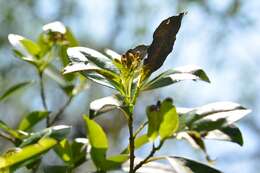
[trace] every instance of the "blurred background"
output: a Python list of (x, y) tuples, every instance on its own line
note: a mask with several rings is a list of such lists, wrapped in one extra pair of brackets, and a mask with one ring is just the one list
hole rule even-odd
[[(61, 21), (71, 28), (76, 37), (80, 41), (80, 45), (101, 50), (108, 48), (121, 53), (139, 44), (151, 44), (153, 32), (162, 20), (183, 11), (189, 12), (184, 19), (173, 51), (166, 60), (165, 65), (156, 73), (182, 65), (193, 64), (200, 66), (207, 72), (211, 80), (211, 84), (200, 82), (183, 82), (163, 89), (145, 93), (141, 96), (136, 109), (136, 127), (145, 119), (144, 105), (148, 105), (166, 97), (173, 97), (176, 105), (184, 107), (195, 107), (211, 102), (227, 100), (237, 102), (253, 110), (251, 114), (239, 123), (244, 137), (244, 147), (226, 142), (207, 141), (208, 151), (212, 159), (216, 159), (214, 165), (226, 173), (238, 172), (245, 173), (253, 173), (260, 168), (260, 117), (260, 109), (259, 105), (260, 101), (260, 49), (260, 0), (228, 0), (224, 1), (214, 0), (209, 1), (203, 0), (134, 0), (130, 1), (124, 0), (79, 0), (75, 1), (65, 0), (61, 1), (45, 0), (12, 0), (8, 1), (0, 0), (0, 94), (10, 86), (15, 83), (31, 79), (38, 81), (35, 69), (30, 65), (14, 57), (7, 39), (8, 33), (14, 33), (22, 35), (33, 40), (37, 39), (43, 25), (57, 20)], [(42, 109), (39, 91), (39, 87), (37, 82), (29, 88), (0, 104), (0, 119), (15, 127), (25, 112)], [(99, 86), (90, 82), (89, 89), (77, 96), (66, 110), (60, 123), (74, 125), (72, 137), (84, 136), (85, 132), (84, 125), (81, 116), (88, 111), (90, 101), (105, 96), (109, 96), (113, 91)], [(123, 117), (115, 111), (97, 119), (109, 134), (110, 138), (111, 153), (117, 152), (127, 144), (126, 136), (127, 130)], [(202, 153), (193, 149), (185, 142), (168, 141), (166, 146), (161, 150), (160, 154), (180, 155), (206, 161)], [(46, 79), (45, 83), (49, 108), (53, 111), (57, 111), (65, 102), (67, 98), (52, 81)], [(0, 138), (0, 152), (11, 146)], [(139, 156), (145, 156), (148, 146), (138, 152)], [(54, 158), (49, 158), (45, 162), (59, 162)], [(84, 172), (84, 164), (77, 172)]]

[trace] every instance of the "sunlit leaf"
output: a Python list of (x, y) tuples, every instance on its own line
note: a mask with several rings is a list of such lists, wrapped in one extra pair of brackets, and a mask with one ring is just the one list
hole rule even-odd
[(90, 150), (91, 157), (96, 166), (99, 170), (109, 170), (114, 169), (118, 167), (124, 162), (128, 159), (128, 155), (124, 154), (113, 156), (106, 158), (106, 154), (108, 147), (108, 141), (105, 133), (101, 127), (93, 120), (89, 119), (87, 116), (83, 116), (86, 123), (87, 129), (88, 138), (91, 146), (91, 152)]
[(181, 13), (177, 16), (173, 16), (168, 18), (161, 22), (157, 29), (155, 31), (153, 35), (153, 41), (149, 48), (148, 49), (147, 54), (148, 52), (148, 57), (146, 58), (144, 62), (145, 68), (146, 71), (150, 71), (147, 73), (151, 73), (155, 71), (160, 68), (163, 64), (165, 60), (168, 55), (172, 50), (176, 39), (176, 36), (180, 28), (182, 19), (185, 13)]
[(90, 119), (86, 116), (84, 116), (84, 119), (86, 123), (88, 137), (91, 147), (91, 153), (92, 159), (96, 166), (100, 168), (102, 168), (104, 163), (106, 159), (106, 152), (108, 148), (108, 141), (105, 133), (103, 130), (95, 121)]
[(170, 164), (173, 168), (176, 173), (204, 173), (202, 172), (209, 173), (220, 173), (222, 172), (214, 168), (199, 162), (184, 158), (180, 157), (167, 157), (167, 161), (168, 160)]
[(0, 101), (4, 100), (5, 99), (13, 94), (17, 91), (27, 86), (33, 82), (30, 81), (26, 81), (28, 82), (23, 82), (16, 84), (12, 86), (3, 93), (0, 97)]
[(167, 138), (168, 137), (174, 134), (174, 132), (178, 129), (179, 123), (179, 118), (172, 100), (170, 99), (165, 99), (162, 103), (158, 102), (157, 105), (153, 105), (148, 107), (147, 109), (148, 125), (148, 131), (147, 136), (148, 136), (150, 140), (155, 140), (158, 135), (160, 135), (161, 139)]
[(209, 79), (204, 71), (200, 68), (195, 66), (189, 65), (190, 66), (185, 66), (170, 70), (166, 71), (167, 72), (162, 73), (150, 81), (145, 84), (142, 88), (142, 90), (150, 90), (159, 88), (167, 86), (181, 81), (188, 80), (201, 80), (206, 82), (210, 82)]
[(199, 120), (216, 121), (221, 119), (225, 119), (227, 125), (232, 124), (251, 112), (251, 111), (236, 103), (230, 102), (216, 102), (199, 107), (190, 109), (186, 109), (186, 113), (181, 116), (187, 116), (187, 124), (191, 125), (195, 123)]
[(98, 67), (104, 69), (114, 72), (116, 72), (116, 71), (115, 67), (110, 59), (101, 53), (93, 49), (88, 48), (84, 47), (72, 47), (67, 50), (67, 53), (72, 62), (82, 62), (87, 63), (85, 62), (90, 62), (94, 64)]
[(47, 24), (42, 27), (43, 30), (45, 31), (58, 32), (62, 34), (65, 34), (66, 32), (66, 27), (63, 25), (64, 24), (58, 21), (54, 21), (56, 22), (52, 22)]
[(11, 44), (17, 51), (21, 52), (24, 56), (32, 59), (32, 57), (37, 57), (40, 53), (41, 49), (40, 48), (37, 44), (38, 43), (33, 42), (33, 41), (19, 35), (13, 34), (9, 34), (8, 37), (8, 39)]
[(26, 160), (36, 156), (44, 153), (56, 145), (57, 141), (55, 139), (49, 138), (42, 138), (42, 139), (38, 141), (38, 143), (27, 146), (23, 148), (19, 149), (15, 152), (9, 155), (8, 154), (0, 157), (0, 170), (8, 167), (13, 166), (16, 164), (18, 164)]
[(114, 95), (116, 96), (112, 96), (106, 97), (92, 101), (90, 104), (90, 118), (93, 118), (99, 115), (100, 114), (113, 110), (119, 108), (123, 105), (123, 102), (118, 96)]
[(109, 49), (105, 49), (104, 51), (106, 55), (109, 55), (107, 56), (114, 60), (116, 59), (120, 60), (121, 59), (121, 55), (118, 53), (114, 51)]
[(230, 125), (223, 128), (211, 131), (207, 133), (205, 137), (206, 139), (219, 140), (228, 141), (236, 143), (241, 146), (243, 145), (243, 139), (242, 134), (238, 127), (237, 127), (234, 125)]
[(21, 130), (25, 131), (30, 129), (39, 122), (48, 116), (50, 112), (44, 111), (36, 111), (32, 112), (27, 115), (25, 115), (25, 117), (20, 121), (18, 129)]
[(112, 72), (104, 69), (102, 69), (93, 64), (87, 62), (87, 64), (84, 62), (73, 62), (64, 68), (63, 74), (67, 74), (75, 72), (80, 72), (85, 76), (91, 80), (102, 85), (109, 86), (107, 87), (113, 88), (118, 87), (120, 82), (119, 76)]
[(164, 114), (162, 122), (159, 129), (159, 133), (162, 140), (163, 139), (169, 137), (174, 134), (174, 132), (178, 129), (179, 123), (178, 115), (176, 111), (176, 108), (173, 106), (171, 109)]
[(4, 130), (6, 132), (13, 137), (18, 139), (22, 137), (21, 136), (19, 133), (20, 132), (18, 132), (7, 125), (7, 124), (0, 120), (0, 129)]

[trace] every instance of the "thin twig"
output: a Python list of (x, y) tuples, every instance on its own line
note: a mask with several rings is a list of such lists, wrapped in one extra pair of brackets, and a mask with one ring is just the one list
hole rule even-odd
[(151, 151), (147, 157), (143, 160), (138, 163), (135, 167), (134, 169), (134, 173), (145, 164), (147, 163), (147, 160), (148, 162), (150, 158), (152, 158), (157, 151), (160, 150), (160, 149), (163, 145), (165, 140), (161, 140), (158, 146), (156, 148), (154, 144), (153, 143), (153, 147)]
[(68, 107), (71, 102), (73, 98), (73, 96), (70, 96), (66, 103), (64, 104), (54, 116), (53, 120), (50, 122), (50, 126), (54, 124), (55, 122), (59, 120), (60, 116), (64, 113), (65, 109)]
[[(39, 72), (40, 86), (40, 93), (43, 106), (46, 112), (47, 110), (48, 112), (48, 109), (45, 95), (44, 86), (43, 77), (43, 73), (41, 72)], [(48, 114), (46, 121), (46, 126), (49, 127), (50, 125), (50, 117)]]
[(139, 126), (139, 127), (136, 131), (133, 136), (134, 136), (135, 139), (136, 137), (145, 127), (148, 123), (148, 121), (147, 121), (145, 122)]

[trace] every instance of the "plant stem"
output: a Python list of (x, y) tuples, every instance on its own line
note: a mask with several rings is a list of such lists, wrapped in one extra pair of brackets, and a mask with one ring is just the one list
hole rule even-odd
[(151, 159), (157, 151), (160, 150), (160, 149), (163, 145), (165, 140), (161, 140), (158, 146), (156, 148), (154, 144), (153, 143), (153, 147), (151, 151), (147, 157), (143, 160), (138, 163), (135, 167), (133, 171), (133, 173), (134, 173), (145, 164), (149, 161), (150, 157)]
[(59, 111), (55, 114), (53, 119), (50, 123), (50, 126), (54, 124), (55, 122), (59, 120), (59, 117), (63, 114), (65, 110), (71, 102), (73, 97), (74, 96), (70, 96), (66, 103), (61, 107)]
[(129, 132), (129, 146), (130, 162), (130, 166), (129, 173), (134, 173), (134, 167), (135, 153), (134, 155), (135, 148), (134, 141), (133, 126), (133, 115), (130, 115), (129, 118), (128, 122)]
[[(40, 71), (39, 73), (40, 85), (40, 93), (43, 106), (44, 110), (47, 111), (48, 111), (48, 110), (45, 94), (44, 87), (43, 76), (43, 72)], [(50, 125), (50, 117), (48, 114), (46, 121), (46, 126), (49, 127)]]

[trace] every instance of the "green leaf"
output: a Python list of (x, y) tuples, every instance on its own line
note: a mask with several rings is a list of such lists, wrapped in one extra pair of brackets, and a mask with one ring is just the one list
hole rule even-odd
[(213, 122), (218, 120), (225, 119), (226, 123), (226, 125), (230, 125), (244, 117), (246, 115), (250, 113), (251, 111), (236, 103), (230, 102), (216, 102), (199, 107), (191, 109), (187, 109), (183, 112), (184, 109), (179, 113), (183, 115), (181, 116), (186, 116), (187, 124), (189, 126), (195, 125), (198, 120), (198, 124), (201, 120), (209, 121), (213, 121)]
[(38, 143), (27, 146), (23, 148), (17, 150), (17, 152), (15, 152), (9, 155), (8, 154), (0, 157), (0, 170), (6, 168), (13, 166), (29, 159), (38, 155), (40, 155), (44, 153), (56, 145), (57, 141), (55, 139), (49, 138), (42, 138), (42, 139), (38, 141)]
[(69, 43), (70, 48), (71, 47), (74, 47), (79, 45), (78, 41), (70, 29), (67, 27), (66, 30), (66, 34), (65, 35), (66, 39)]
[(35, 57), (36, 57), (40, 54), (41, 50), (37, 43), (33, 42), (33, 41), (19, 35), (13, 34), (9, 34), (8, 37), (9, 41), (14, 48), (26, 57), (30, 58)]
[(111, 170), (119, 168), (121, 165), (129, 159), (129, 155), (127, 154), (121, 154), (119, 155), (111, 156), (107, 158), (107, 159), (103, 164), (101, 168), (103, 169), (101, 170)]
[(87, 116), (83, 116), (86, 123), (88, 136), (91, 147), (91, 152), (90, 150), (91, 157), (94, 163), (99, 170), (103, 170), (104, 171), (114, 169), (118, 167), (129, 158), (129, 156), (125, 154), (123, 154), (106, 158), (106, 154), (108, 147), (108, 141), (105, 133), (101, 127), (93, 120), (89, 119)]
[(242, 134), (238, 127), (237, 127), (234, 125), (230, 125), (223, 128), (211, 131), (206, 134), (205, 138), (208, 139), (215, 140), (219, 140), (228, 141), (236, 143), (241, 146), (243, 146), (243, 139)]
[(73, 62), (64, 68), (63, 73), (66, 74), (67, 74), (75, 72), (80, 72), (89, 79), (93, 81), (102, 85), (107, 86), (111, 88), (119, 88), (120, 90), (120, 80), (119, 76), (115, 73), (111, 71), (103, 69), (102, 69), (91, 63), (85, 62)]
[(85, 138), (76, 138), (76, 139), (71, 142), (73, 143), (71, 143), (66, 139), (63, 140), (58, 143), (55, 148), (55, 151), (60, 158), (67, 164), (71, 167), (74, 168), (86, 161), (86, 157), (88, 144), (88, 140)]
[(13, 137), (17, 139), (20, 139), (21, 137), (21, 135), (15, 130), (9, 127), (7, 124), (0, 120), (0, 129), (4, 130), (6, 132)]
[(25, 138), (23, 140), (20, 146), (21, 147), (23, 147), (27, 145), (31, 144), (36, 141), (43, 137), (48, 137), (46, 136), (53, 138), (57, 140), (61, 140), (65, 138), (66, 138), (69, 133), (71, 129), (71, 126), (63, 125), (56, 125), (58, 126), (54, 126), (50, 127), (38, 132), (27, 134), (29, 135)]
[(22, 43), (22, 44), (26, 49), (29, 53), (35, 56), (38, 56), (40, 54), (41, 50), (39, 46), (34, 42), (31, 40), (27, 39), (23, 39), (19, 41)]
[(222, 173), (222, 172), (214, 168), (199, 162), (184, 158), (180, 157), (176, 157), (170, 156), (172, 157), (167, 157), (167, 159), (173, 168), (176, 173), (211, 173)]
[(90, 118), (94, 118), (99, 115), (106, 112), (116, 109), (120, 109), (123, 104), (123, 100), (120, 99), (119, 96), (115, 95), (114, 96), (110, 96), (95, 100), (90, 103)]
[(21, 130), (25, 131), (29, 130), (35, 125), (42, 120), (48, 116), (50, 112), (44, 111), (35, 111), (33, 112), (32, 112), (25, 116), (20, 122), (18, 129)]
[(30, 81), (26, 81), (28, 82), (23, 82), (16, 84), (12, 86), (3, 93), (0, 97), (0, 101), (4, 100), (5, 99), (13, 94), (17, 91), (27, 86), (33, 82)]
[(161, 120), (162, 122), (162, 117), (159, 112), (159, 111), (155, 110), (157, 109), (157, 107), (153, 105), (148, 107), (147, 106), (146, 112), (148, 120), (148, 130), (147, 135), (151, 141), (155, 140), (156, 139), (158, 135), (158, 131), (160, 126)]
[(216, 129), (220, 129), (226, 126), (227, 124), (227, 123), (226, 119), (222, 118), (217, 120), (211, 121), (213, 120), (202, 119), (195, 122), (191, 125), (190, 129), (193, 130), (200, 132), (206, 132), (211, 131)]
[[(140, 168), (135, 172), (140, 173), (175, 173), (177, 172), (173, 172), (173, 171), (172, 167), (166, 164), (158, 162), (154, 162), (155, 161), (151, 162), (148, 162), (146, 163)], [(123, 171), (125, 172), (129, 172), (129, 162), (128, 162), (122, 166)], [(138, 158), (134, 159), (139, 162), (143, 160), (144, 159)], [(155, 160), (157, 159), (153, 158), (151, 159), (155, 159)], [(160, 160), (159, 158), (158, 160)]]
[(169, 99), (165, 99), (162, 103), (158, 102), (157, 105), (153, 105), (148, 107), (147, 109), (148, 125), (148, 131), (147, 135), (152, 141), (156, 139), (159, 134), (161, 138), (162, 139), (166, 138), (172, 135), (178, 129), (179, 123), (179, 118), (172, 100), (168, 98)]
[(113, 60), (117, 59), (120, 60), (121, 59), (121, 55), (118, 53), (110, 49), (105, 49), (104, 51), (106, 55), (108, 55), (109, 58)]
[(189, 131), (185, 132), (181, 132), (177, 134), (177, 138), (180, 139), (184, 139), (188, 141), (191, 145), (193, 147), (197, 149), (200, 149), (206, 152), (206, 148), (201, 136), (199, 132), (193, 131)]
[(153, 79), (147, 82), (142, 88), (142, 90), (149, 90), (156, 89), (158, 88), (167, 86), (181, 81), (188, 80), (201, 80), (206, 82), (210, 82), (210, 81), (206, 74), (201, 68), (194, 66), (190, 66), (192, 65), (188, 66), (185, 66), (170, 70), (167, 71), (162, 73)]
[(176, 108), (174, 107), (169, 110), (169, 111), (164, 114), (162, 122), (159, 129), (159, 133), (162, 140), (163, 139), (169, 137), (175, 133), (178, 128), (179, 124), (179, 120), (178, 115), (176, 111)]
[(71, 145), (71, 151), (73, 160), (73, 164), (75, 168), (76, 167), (80, 165), (86, 161), (86, 158), (88, 153), (87, 152), (89, 145), (89, 140), (85, 138), (78, 138), (74, 139)]
[(86, 123), (88, 137), (91, 147), (91, 154), (93, 161), (97, 167), (102, 168), (104, 161), (105, 163), (106, 157), (106, 152), (108, 148), (108, 141), (105, 133), (101, 127), (93, 120), (90, 119), (86, 116), (84, 116), (84, 119)]
[(44, 172), (45, 173), (71, 173), (72, 171), (72, 170), (69, 166), (59, 165), (53, 165), (49, 166), (44, 166), (43, 170)]
[(73, 164), (70, 144), (68, 140), (66, 139), (64, 139), (58, 143), (54, 149), (54, 150), (61, 159), (66, 163), (70, 165), (72, 165)]
[(67, 50), (67, 53), (69, 57), (72, 62), (84, 62), (84, 63), (88, 62), (92, 63), (98, 67), (102, 69), (105, 69), (112, 72), (117, 72), (117, 70), (112, 62), (112, 60), (101, 53), (93, 49), (88, 48), (84, 47), (72, 47)]

